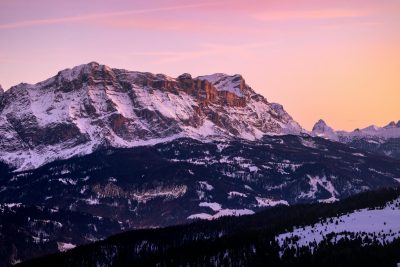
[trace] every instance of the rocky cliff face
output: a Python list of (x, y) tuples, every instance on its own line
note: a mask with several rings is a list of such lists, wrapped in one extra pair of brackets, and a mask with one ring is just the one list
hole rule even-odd
[(143, 73), (111, 68), (94, 62), (61, 71), (54, 77), (34, 85), (22, 84), (13, 87), (0, 96), (0, 144), (0, 159), (5, 162), (21, 170), (35, 168), (56, 159), (64, 159), (77, 155), (88, 154), (100, 148), (109, 147), (130, 147), (153, 144), (181, 137), (202, 138), (242, 138), (250, 140), (258, 139), (267, 134), (296, 134), (304, 131), (280, 105), (270, 103), (262, 96), (256, 93), (248, 86), (240, 75), (229, 76), (224, 74), (217, 74), (193, 78), (187, 73), (174, 78), (159, 74)]

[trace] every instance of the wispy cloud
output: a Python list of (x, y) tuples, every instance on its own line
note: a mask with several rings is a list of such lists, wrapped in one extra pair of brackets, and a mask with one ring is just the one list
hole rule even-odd
[(99, 13), (76, 16), (73, 16), (57, 18), (53, 18), (32, 20), (21, 21), (8, 23), (0, 24), (0, 29), (10, 29), (30, 27), (34, 26), (51, 25), (67, 23), (73, 23), (87, 21), (103, 19), (137, 14), (142, 14), (176, 10), (187, 9), (202, 7), (219, 5), (221, 2), (206, 2), (208, 3), (191, 4), (185, 5), (181, 5), (166, 7), (161, 7), (142, 9), (121, 11), (115, 12)]
[(124, 17), (108, 19), (97, 20), (94, 22), (97, 26), (121, 29), (141, 29), (153, 31), (173, 32), (194, 33), (208, 33), (206, 34), (215, 33), (232, 34), (245, 33), (249, 34), (252, 33), (258, 33), (259, 29), (248, 27), (239, 23), (223, 23), (216, 21), (206, 21), (199, 19), (186, 20), (181, 18), (177, 18), (172, 16), (167, 18), (159, 18), (155, 16), (137, 16), (135, 17)]
[(254, 14), (254, 16), (257, 20), (264, 21), (275, 21), (296, 20), (321, 20), (325, 19), (346, 18), (366, 17), (369, 14), (364, 11), (363, 12), (351, 9), (321, 9), (319, 10), (303, 10), (287, 11), (283, 11), (263, 12)]

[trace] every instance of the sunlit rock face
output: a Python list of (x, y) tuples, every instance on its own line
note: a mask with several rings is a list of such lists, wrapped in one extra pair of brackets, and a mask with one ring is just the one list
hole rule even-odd
[(216, 138), (241, 138), (249, 140), (260, 139), (263, 135), (290, 134), (297, 134), (304, 131), (280, 105), (271, 103), (251, 89), (240, 75), (216, 74), (194, 78), (189, 74), (183, 74), (175, 79), (162, 74), (143, 73), (111, 68), (94, 62), (61, 71), (56, 76), (34, 85), (20, 84), (11, 88), (4, 93), (0, 89), (0, 133), (3, 138), (0, 141), (0, 160), (21, 170), (32, 169), (57, 159), (65, 159), (77, 155), (89, 154), (100, 148), (109, 147), (132, 147), (142, 145), (149, 145), (174, 139), (178, 137), (205, 138), (212, 140)]

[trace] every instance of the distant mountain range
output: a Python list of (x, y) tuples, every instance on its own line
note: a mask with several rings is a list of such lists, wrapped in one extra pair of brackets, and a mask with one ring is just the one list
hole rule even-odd
[[(137, 72), (111, 68), (94, 62), (61, 71), (55, 76), (34, 85), (22, 83), (4, 92), (0, 89), (0, 160), (20, 170), (33, 169), (58, 159), (66, 159), (74, 156), (89, 154), (99, 149), (111, 147), (131, 147), (154, 144), (184, 137), (202, 140), (241, 138), (248, 140), (256, 140), (265, 135), (301, 134), (308, 133), (279, 104), (271, 103), (248, 86), (242, 76), (238, 75), (231, 76), (220, 73), (192, 78), (190, 74), (183, 74), (176, 78), (169, 77), (165, 75)], [(310, 134), (346, 143), (358, 140), (366, 140), (370, 143), (382, 144), (391, 139), (400, 137), (400, 120), (397, 124), (393, 122), (384, 127), (372, 126), (351, 132), (334, 131), (321, 120), (314, 127)], [(380, 149), (387, 155), (398, 156), (398, 151)]]
[(399, 122), (381, 128), (371, 127), (351, 132), (335, 131), (320, 120), (311, 132), (306, 131), (278, 104), (269, 102), (250, 87), (240, 75), (215, 74), (194, 78), (188, 73), (174, 78), (163, 75), (115, 69), (94, 62), (58, 72), (56, 76), (34, 85), (19, 84), (0, 94), (0, 242), (5, 249), (0, 251), (1, 264), (9, 264), (106, 238), (107, 236), (134, 228), (161, 227), (192, 222), (199, 219), (212, 220), (227, 216), (251, 215), (267, 208), (312, 203), (332, 203), (361, 192), (400, 185)]
[(319, 120), (314, 126), (311, 133), (314, 136), (325, 138), (330, 140), (344, 143), (357, 148), (400, 159), (400, 120), (396, 123), (393, 121), (383, 127), (378, 127), (374, 125), (361, 129), (357, 129), (351, 132), (341, 131), (336, 131), (325, 123), (323, 120)]

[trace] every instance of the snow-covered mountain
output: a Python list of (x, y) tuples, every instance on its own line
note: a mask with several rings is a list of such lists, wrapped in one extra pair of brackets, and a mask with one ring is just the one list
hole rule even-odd
[(367, 139), (386, 140), (392, 138), (400, 138), (400, 120), (396, 123), (393, 121), (384, 127), (380, 127), (373, 125), (367, 127), (362, 129), (356, 129), (350, 132), (344, 131), (336, 131), (325, 123), (323, 120), (319, 120), (314, 126), (312, 130), (312, 133), (314, 136), (323, 137), (327, 139), (344, 142), (348, 142), (352, 141), (356, 139)]
[(336, 131), (327, 125), (323, 120), (319, 120), (314, 126), (312, 130), (311, 135), (328, 139), (334, 141), (338, 141), (349, 145), (379, 154), (396, 158), (400, 158), (400, 120), (396, 123), (393, 121), (383, 127), (372, 125), (362, 129), (357, 129), (351, 132), (343, 131)]
[(21, 170), (32, 169), (57, 159), (65, 159), (77, 155), (89, 154), (97, 149), (107, 147), (130, 147), (153, 144), (181, 137), (188, 137), (199, 139), (206, 137), (210, 139), (236, 137), (251, 140), (258, 139), (265, 135), (296, 134), (304, 131), (279, 104), (270, 103), (262, 96), (254, 92), (240, 75), (216, 74), (194, 78), (189, 74), (184, 74), (174, 79), (162, 74), (143, 73), (111, 68), (93, 62), (58, 72), (56, 76), (34, 85), (22, 83), (0, 94), (0, 160)]
[[(212, 220), (225, 216), (249, 215), (274, 206), (292, 206), (297, 204), (337, 202), (360, 192), (398, 186), (400, 181), (400, 160), (367, 152), (358, 142), (387, 143), (397, 139), (386, 133), (384, 139), (355, 139), (356, 134), (333, 131), (322, 119), (315, 125), (311, 137), (279, 104), (271, 103), (251, 89), (240, 75), (215, 74), (193, 78), (186, 73), (174, 78), (163, 75), (115, 69), (94, 62), (61, 71), (54, 77), (34, 85), (20, 84), (4, 92), (0, 89), (0, 204), (0, 243), (6, 243), (10, 249), (0, 255), (11, 263), (93, 241), (124, 229), (160, 227), (192, 222), (198, 219)], [(399, 128), (400, 122), (383, 127), (359, 130), (364, 133), (385, 131), (395, 133)]]
[(338, 134), (330, 127), (326, 124), (324, 120), (321, 119), (315, 124), (312, 130), (313, 135), (316, 136), (321, 137), (335, 141), (338, 141)]

